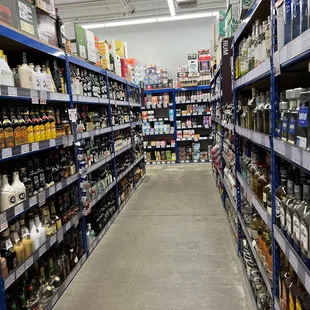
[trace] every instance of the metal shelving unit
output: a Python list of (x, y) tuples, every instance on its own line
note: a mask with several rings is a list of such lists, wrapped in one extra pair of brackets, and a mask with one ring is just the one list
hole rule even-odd
[[(177, 127), (177, 120), (180, 120), (185, 117), (192, 117), (197, 118), (205, 116), (211, 116), (210, 112), (199, 113), (177, 114), (176, 110), (182, 106), (185, 106), (191, 104), (198, 104), (209, 103), (205, 100), (193, 101), (188, 101), (176, 102), (176, 93), (180, 91), (192, 91), (203, 90), (209, 92), (212, 88), (208, 85), (205, 86), (202, 86), (178, 88), (154, 89), (146, 89), (144, 92), (145, 95), (151, 94), (155, 95), (160, 94), (167, 93), (171, 96), (172, 102), (167, 105), (167, 107), (155, 108), (142, 107), (142, 111), (156, 111), (166, 109), (173, 109), (173, 119), (169, 119), (168, 117), (162, 117), (152, 118), (147, 120), (143, 120), (143, 123), (150, 122), (164, 121), (173, 122), (174, 126), (174, 131), (169, 133), (155, 133), (144, 132), (143, 136), (166, 136), (162, 138), (169, 138), (172, 134), (175, 141), (175, 146), (171, 147), (176, 155), (176, 160), (166, 161), (151, 161), (146, 164), (150, 165), (159, 164), (192, 163), (202, 163), (209, 162), (209, 160), (179, 160), (178, 155), (178, 150), (181, 142), (186, 142), (205, 141), (212, 140), (212, 137), (210, 135), (202, 137), (196, 139), (192, 138), (177, 138), (177, 131), (190, 130), (194, 129), (203, 130), (210, 130), (212, 126), (205, 126), (201, 125), (193, 126), (189, 128), (185, 127)], [(158, 150), (168, 148), (166, 147), (162, 148), (158, 148), (147, 146), (144, 151), (153, 150)]]
[[(81, 223), (83, 239), (83, 247), (85, 253), (49, 301), (46, 308), (51, 310), (94, 249), (145, 177), (145, 173), (140, 180), (133, 179), (133, 189), (122, 204), (118, 206), (118, 181), (130, 174), (134, 175), (134, 168), (141, 162), (145, 165), (144, 154), (136, 157), (134, 151), (135, 142), (133, 131), (137, 126), (142, 126), (141, 120), (105, 128), (101, 128), (86, 132), (76, 132), (75, 120), (71, 119), (71, 129), (72, 135), (54, 139), (15, 146), (11, 148), (5, 148), (0, 151), (0, 162), (10, 162), (24, 156), (31, 156), (40, 152), (59, 147), (66, 147), (71, 146), (74, 150), (74, 157), (77, 158), (77, 148), (80, 144), (80, 140), (103, 135), (111, 135), (112, 149), (111, 154), (88, 168), (87, 175), (108, 163), (112, 163), (114, 174), (114, 180), (108, 187), (101, 191), (91, 203), (89, 209), (83, 210), (79, 189), (80, 175), (77, 173), (45, 189), (40, 193), (5, 211), (0, 214), (0, 232), (7, 228), (10, 221), (37, 206), (42, 206), (48, 198), (56, 194), (70, 185), (76, 183), (78, 191), (78, 201), (79, 211), (67, 222), (35, 252), (4, 279), (0, 276), (0, 310), (7, 310), (5, 291), (50, 248), (64, 239), (64, 235), (67, 231)], [(35, 38), (0, 23), (0, 36), (4, 45), (9, 44), (11, 48), (16, 46), (16, 51), (38, 54), (39, 53), (54, 57), (64, 62), (68, 94), (55, 93), (0, 85), (0, 101), (7, 104), (7, 100), (14, 100), (30, 104), (43, 104), (55, 102), (60, 102), (67, 105), (70, 109), (74, 109), (76, 104), (104, 106), (109, 113), (109, 120), (112, 125), (111, 108), (117, 106), (128, 107), (129, 111), (135, 108), (141, 113), (141, 102), (131, 102), (129, 96), (131, 88), (139, 91), (139, 87), (118, 76), (80, 58), (69, 54), (64, 51), (44, 43)], [(103, 75), (108, 85), (110, 79), (123, 83), (126, 95), (126, 101), (111, 100), (108, 93), (108, 99), (79, 96), (73, 95), (71, 90), (70, 63)], [(85, 218), (90, 212), (92, 207), (114, 188), (117, 209), (103, 229), (98, 235), (92, 247), (88, 248), (86, 240), (86, 222)], [(130, 141), (122, 148), (116, 151), (114, 147), (114, 141), (113, 132), (130, 128)], [(116, 165), (119, 155), (128, 150), (130, 151), (132, 164), (122, 173), (118, 176), (116, 170)], [(77, 159), (75, 163), (78, 169)]]
[[(233, 60), (234, 65), (238, 54), (237, 44), (248, 32), (254, 20), (260, 18), (259, 14), (266, 12), (265, 8), (270, 6), (271, 16), (271, 55), (263, 62), (243, 76), (233, 81), (232, 86), (234, 94), (234, 123), (223, 121), (223, 115), (212, 115), (213, 127), (219, 140), (223, 143), (223, 129), (233, 131), (235, 143), (234, 147), (236, 158), (236, 209), (238, 214), (239, 254), (241, 258), (241, 239), (242, 235), (247, 240), (273, 302), (273, 309), (280, 310), (278, 279), (280, 268), (280, 248), (290, 263), (306, 290), (310, 293), (310, 271), (299, 254), (288, 240), (285, 233), (276, 225), (276, 190), (280, 184), (280, 159), (290, 163), (310, 174), (310, 151), (282, 140), (276, 135), (277, 121), (280, 117), (279, 109), (280, 93), (281, 88), (286, 89), (290, 87), (309, 87), (309, 83), (305, 82), (300, 84), (302, 78), (298, 77), (302, 71), (308, 71), (308, 61), (310, 54), (310, 29), (305, 31), (280, 49), (276, 51), (276, 27), (275, 0), (255, 0), (235, 34), (232, 42)], [(240, 137), (271, 152), (271, 166), (272, 208), (271, 217), (267, 212), (262, 203), (256, 196), (241, 174), (240, 159)], [(242, 127), (237, 122), (237, 114), (239, 94), (242, 91), (248, 91), (250, 86), (260, 88), (270, 88), (271, 116), (271, 134), (268, 135)], [(272, 238), (272, 281), (269, 280), (255, 249), (255, 243), (249, 235), (244, 221), (241, 214), (241, 192), (259, 214), (270, 230)], [(217, 167), (215, 170), (216, 180), (221, 180), (224, 186), (223, 201), (227, 195), (233, 204), (234, 198), (231, 194), (222, 174)], [(214, 112), (216, 102), (223, 107), (221, 100), (222, 90), (218, 89), (216, 93), (213, 89)], [(223, 79), (220, 65), (211, 82), (213, 87), (218, 80)], [(256, 309), (256, 303), (250, 283), (249, 286), (250, 294)], [(224, 168), (227, 162), (222, 155)], [(289, 74), (295, 78), (289, 79)], [(249, 278), (245, 275), (247, 282)]]

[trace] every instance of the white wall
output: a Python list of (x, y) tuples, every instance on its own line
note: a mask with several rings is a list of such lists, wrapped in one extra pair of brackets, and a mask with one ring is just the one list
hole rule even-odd
[(198, 49), (211, 48), (210, 43), (213, 38), (213, 29), (214, 17), (168, 22), (153, 23), (149, 24), (125, 26), (126, 27), (115, 27), (96, 29), (91, 30), (102, 40), (108, 38), (113, 38), (127, 42), (129, 57), (135, 59), (144, 64), (156, 64), (157, 66), (167, 68), (170, 77), (175, 79), (178, 65), (187, 63), (187, 54), (192, 53), (197, 53)]

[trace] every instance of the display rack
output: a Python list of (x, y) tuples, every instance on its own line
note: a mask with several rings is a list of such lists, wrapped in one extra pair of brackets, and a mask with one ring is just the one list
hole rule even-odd
[[(280, 185), (280, 167), (291, 165), (309, 174), (310, 170), (310, 159), (309, 148), (303, 148), (283, 140), (279, 136), (279, 120), (284, 117), (280, 113), (280, 92), (291, 88), (304, 87), (309, 88), (308, 77), (308, 61), (310, 54), (310, 29), (306, 30), (276, 52), (276, 26), (275, 1), (259, 0), (254, 2), (233, 38), (232, 47), (234, 68), (233, 73), (233, 102), (232, 117), (228, 122), (225, 117), (223, 111), (228, 104), (222, 101), (222, 94), (220, 86), (227, 75), (223, 75), (221, 63), (212, 80), (212, 115), (215, 144), (220, 147), (220, 162), (214, 162), (214, 171), (216, 178), (216, 183), (220, 190), (224, 207), (231, 217), (230, 209), (226, 205), (232, 205), (236, 212), (237, 218), (235, 223), (238, 234), (237, 247), (243, 270), (245, 262), (243, 255), (244, 239), (247, 241), (263, 280), (271, 299), (272, 309), (281, 310), (279, 282), (280, 273), (284, 267), (280, 259), (280, 248), (282, 252), (281, 259), (286, 258), (306, 291), (310, 294), (310, 271), (293, 241), (288, 239), (286, 228), (280, 227), (280, 215), (277, 192)], [(270, 56), (247, 73), (236, 80), (236, 62), (239, 52), (238, 43), (249, 34), (251, 26), (256, 19), (266, 19), (269, 13), (271, 17), (271, 33)], [(271, 215), (269, 215), (265, 207), (242, 175), (242, 164), (241, 151), (245, 143), (270, 154)], [(240, 99), (251, 91), (251, 87), (257, 89), (270, 90), (270, 103), (271, 108), (270, 121), (271, 126), (270, 135), (241, 126), (240, 119)], [(243, 214), (243, 201), (250, 204), (269, 230), (271, 235), (272, 263), (271, 280), (258, 254), (257, 241), (250, 236)], [(229, 134), (234, 138), (235, 169), (229, 174), (234, 176), (235, 187), (229, 186), (225, 180), (228, 173), (223, 171), (228, 165), (223, 146)], [(252, 287), (249, 281), (248, 274), (244, 272), (249, 289), (254, 308), (257, 309), (257, 300)], [(304, 102), (307, 108), (308, 113), (308, 102)], [(271, 12), (267, 13), (269, 6)]]
[[(18, 218), (35, 207), (45, 205), (46, 200), (71, 186), (76, 185), (76, 199), (78, 206), (76, 212), (52, 237), (47, 237), (46, 242), (37, 249), (25, 262), (18, 266), (4, 278), (0, 277), (0, 310), (9, 309), (6, 298), (8, 289), (35, 263), (48, 251), (54, 246), (63, 242), (65, 234), (73, 228), (80, 227), (83, 241), (82, 248), (84, 253), (80, 258), (78, 262), (49, 300), (44, 309), (52, 309), (68, 286), (111, 225), (145, 177), (145, 163), (141, 136), (141, 102), (140, 95), (132, 97), (133, 92), (140, 93), (139, 87), (116, 75), (92, 64), (78, 57), (46, 44), (32, 37), (4, 25), (0, 23), (0, 37), (9, 56), (11, 51), (18, 52), (26, 51), (28, 55), (45, 55), (56, 58), (64, 63), (64, 75), (66, 82), (67, 94), (20, 88), (0, 85), (0, 101), (6, 105), (10, 105), (11, 100), (37, 108), (44, 105), (54, 103), (62, 105), (69, 109), (70, 130), (72, 134), (37, 142), (29, 143), (1, 149), (0, 154), (0, 162), (10, 164), (18, 161), (22, 158), (37, 156), (42, 152), (59, 148), (72, 148), (75, 165), (77, 173), (65, 178), (49, 187), (45, 187), (41, 192), (6, 210), (0, 214), (0, 232), (4, 231), (14, 219)], [(97, 98), (72, 94), (70, 67), (71, 63), (103, 76), (107, 86), (112, 81), (121, 83), (125, 90), (125, 101), (112, 99), (108, 86), (107, 89), (107, 98)], [(105, 196), (113, 190), (116, 207), (113, 213), (108, 215), (105, 226), (97, 235), (90, 247), (87, 242), (86, 229), (87, 218), (96, 204), (103, 201)], [(78, 160), (79, 150), (84, 140), (107, 136), (111, 144), (111, 153), (88, 167), (86, 171), (82, 171), (81, 164)], [(105, 107), (108, 114), (109, 127), (81, 132), (77, 130), (77, 109), (79, 105)], [(83, 175), (89, 175), (111, 163), (113, 175), (113, 181), (103, 189), (99, 190), (91, 202), (82, 200), (81, 179)], [(128, 114), (135, 115), (135, 119), (131, 118), (127, 123), (113, 126), (112, 115), (112, 109), (120, 106), (124, 108)], [(127, 137), (121, 148), (116, 148), (115, 134), (127, 131)], [(130, 162), (126, 168), (118, 173), (119, 165), (122, 156), (126, 151)], [(123, 179), (128, 179), (128, 188), (120, 195), (120, 187)], [(140, 172), (136, 175), (135, 173), (139, 166)]]
[[(162, 121), (167, 122), (173, 125), (173, 130), (169, 132), (150, 132), (146, 129), (143, 130), (144, 142), (148, 142), (151, 136), (158, 136), (164, 140), (170, 139), (173, 134), (173, 145), (169, 144), (164, 146), (159, 146), (159, 147), (147, 145), (144, 148), (146, 152), (151, 150), (155, 152), (166, 149), (172, 149), (176, 157), (169, 160), (151, 160), (147, 161), (147, 165), (153, 165), (183, 163), (205, 163), (210, 161), (209, 158), (200, 159), (182, 160), (179, 157), (179, 147), (185, 144), (182, 142), (193, 142), (206, 141), (206, 145), (205, 150), (209, 152), (208, 145), (211, 145), (213, 137), (211, 134), (211, 122), (207, 125), (202, 125), (202, 120), (204, 116), (211, 116), (210, 107), (210, 99), (192, 100), (177, 100), (177, 92), (203, 91), (209, 94), (211, 87), (207, 85), (203, 86), (177, 88), (155, 89), (148, 89), (144, 90), (145, 97), (148, 95), (156, 96), (165, 94), (169, 95), (170, 102), (164, 106), (159, 108), (155, 105), (145, 102), (145, 106), (142, 106), (142, 111), (151, 111), (155, 113), (162, 111), (166, 111), (170, 109), (173, 111), (173, 116), (167, 117), (164, 116), (148, 118), (143, 117), (143, 124)], [(177, 113), (177, 109), (185, 109), (187, 105), (198, 104), (204, 104), (208, 107), (206, 111), (202, 112), (182, 113), (183, 114)], [(194, 118), (201, 123), (194, 126), (178, 126), (176, 121), (180, 121), (186, 117), (190, 118)], [(182, 132), (185, 130), (197, 130), (204, 136), (198, 137), (178, 137), (178, 132)]]

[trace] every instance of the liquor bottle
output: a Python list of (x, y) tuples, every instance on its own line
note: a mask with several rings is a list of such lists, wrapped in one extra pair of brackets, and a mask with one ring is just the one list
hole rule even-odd
[(9, 109), (9, 118), (11, 122), (13, 130), (13, 134), (14, 142), (15, 145), (20, 145), (21, 143), (21, 139), (20, 126), (18, 121), (15, 115), (14, 114), (13, 109)]
[(43, 191), (45, 188), (46, 187), (45, 176), (43, 169), (40, 167), (40, 163), (38, 158), (35, 158), (34, 162), (35, 166), (35, 169), (38, 175), (39, 181), (39, 185), (40, 187), (39, 192)]
[(29, 63), (29, 67), (33, 72), (33, 89), (38, 90), (42, 89), (41, 88), (41, 79), (40, 75), (36, 72), (35, 67), (33, 63)]
[(33, 195), (37, 195), (40, 190), (40, 184), (38, 172), (36, 170), (34, 171), (32, 162), (30, 159), (28, 162), (28, 173), (29, 173), (28, 177), (31, 179), (33, 191)]
[(33, 89), (34, 87), (33, 85), (34, 71), (28, 66), (27, 61), (26, 53), (23, 53), (23, 62), (22, 66), (18, 70), (20, 82), (20, 86), (23, 88)]
[(45, 179), (46, 187), (48, 188), (54, 185), (55, 183), (53, 179), (52, 168), (50, 164), (50, 161), (48, 157), (45, 161), (45, 165), (44, 169), (45, 175)]
[(303, 287), (299, 281), (299, 279), (297, 279), (297, 282), (293, 284), (290, 288), (289, 297), (289, 308), (292, 309), (297, 309), (296, 306), (296, 302), (299, 296), (305, 292), (304, 288)]
[(301, 88), (295, 88), (289, 102), (290, 102), (289, 117), (289, 122), (288, 137), (287, 142), (294, 145), (296, 142), (296, 131), (298, 119), (299, 102), (300, 94), (302, 90)]
[(54, 272), (55, 276), (59, 278), (61, 283), (62, 281), (66, 278), (64, 278), (64, 274), (65, 264), (61, 257), (60, 252), (60, 248), (58, 244), (57, 244), (54, 249), (53, 257), (54, 265)]
[(41, 116), (44, 126), (45, 137), (44, 140), (48, 140), (51, 139), (51, 127), (50, 122), (48, 118), (47, 114), (46, 114), (43, 106), (41, 106), (40, 112)]
[(60, 248), (61, 254), (61, 256), (65, 264), (65, 268), (64, 272), (66, 273), (65, 277), (67, 277), (71, 271), (70, 265), (70, 261), (68, 255), (67, 255), (63, 245), (61, 245), (61, 250)]
[(71, 243), (69, 251), (70, 253), (69, 262), (70, 260), (70, 266), (71, 270), (75, 267), (78, 262), (78, 260), (79, 260), (77, 255), (74, 250), (74, 245), (72, 244)]
[[(34, 111), (34, 109), (31, 109), (30, 114), (31, 122), (33, 129), (34, 138), (34, 142), (38, 142), (41, 141), (41, 132), (40, 125)], [(28, 128), (28, 132), (29, 134), (29, 130)], [(31, 129), (30, 130), (31, 132)]]
[(1, 257), (5, 258), (7, 263), (7, 265), (9, 272), (13, 271), (17, 266), (17, 262), (16, 253), (14, 249), (13, 245), (9, 237), (9, 230), (7, 229), (1, 233)]
[(0, 120), (0, 149), (6, 148), (5, 147), (5, 141), (4, 130), (2, 122)]
[(9, 148), (14, 146), (14, 133), (12, 124), (10, 119), (7, 117), (6, 110), (4, 107), (2, 110), (2, 115), (3, 121), (2, 121), (4, 136), (5, 147)]
[(31, 211), (29, 214), (28, 212), (28, 217), (29, 233), (33, 243), (33, 251), (36, 251), (40, 246), (40, 232), (37, 228), (34, 221), (34, 215)]
[(18, 204), (25, 200), (26, 198), (26, 189), (24, 183), (21, 182), (19, 177), (19, 173), (16, 171), (14, 172), (13, 173), (13, 181), (11, 185), (15, 191), (16, 193), (16, 203)]
[(24, 247), (24, 252), (25, 260), (27, 260), (33, 253), (33, 242), (31, 238), (30, 234), (27, 227), (25, 225), (25, 220), (26, 219), (22, 218), (19, 220), (20, 226), (20, 231), (22, 243)]
[(91, 227), (91, 223), (87, 223), (87, 234), (86, 232), (87, 237), (87, 241), (88, 249), (90, 248), (93, 243), (95, 239), (95, 234)]
[(6, 259), (5, 257), (1, 257), (2, 253), (0, 256), (1, 273), (3, 279), (5, 279), (8, 275), (9, 271), (8, 273), (8, 268), (7, 264)]
[(9, 86), (13, 86), (14, 88), (14, 80), (13, 73), (8, 64), (6, 60), (6, 56), (4, 54), (3, 50), (0, 50), (0, 83), (3, 85)]
[(16, 256), (17, 266), (21, 265), (25, 260), (24, 251), (24, 247), (21, 241), (20, 240), (18, 233), (16, 231), (15, 225), (13, 224), (11, 224), (9, 228), (10, 232), (10, 238), (12, 242), (14, 250), (16, 254)]
[(39, 89), (43, 91), (47, 91), (49, 90), (47, 86), (46, 75), (41, 72), (41, 68), (38, 64), (35, 68), (35, 71), (37, 76), (39, 80), (40, 89), (39, 87)]
[(31, 179), (27, 177), (26, 168), (24, 167), (23, 166), (20, 170), (20, 178), (22, 183), (24, 184), (26, 193), (26, 197), (28, 198), (33, 196), (33, 185)]
[(51, 139), (56, 139), (57, 136), (56, 131), (56, 127), (54, 115), (53, 115), (51, 110), (46, 111), (44, 112), (48, 115), (48, 119), (50, 124), (50, 131), (51, 133), (50, 132)]
[(61, 281), (59, 277), (55, 275), (54, 266), (53, 257), (49, 257), (48, 262), (48, 275), (49, 273), (48, 281), (50, 285), (51, 285), (53, 289), (57, 289), (61, 284)]
[(31, 284), (28, 284), (27, 287), (28, 298), (27, 301), (27, 309), (38, 310), (40, 309), (40, 303), (39, 299), (34, 293), (33, 288)]
[(310, 89), (305, 89), (301, 92), (300, 97), (300, 107), (298, 113), (297, 131), (296, 134), (296, 145), (300, 147), (307, 148), (308, 146), (309, 138), (310, 138), (308, 126), (309, 112), (309, 107)]
[(48, 214), (48, 211), (46, 207), (43, 210), (42, 221), (41, 219), (42, 224), (45, 229), (45, 233), (47, 237), (49, 237), (53, 235), (53, 223)]
[(36, 228), (39, 232), (39, 246), (41, 246), (46, 242), (46, 238), (45, 227), (44, 228), (40, 220), (39, 213), (37, 209), (35, 209), (34, 212), (34, 219)]
[[(49, 63), (49, 61), (46, 61), (46, 64), (42, 66), (43, 70), (43, 74), (45, 74), (46, 75), (47, 87), (49, 91), (54, 92), (58, 92), (59, 84), (60, 83), (59, 78), (60, 73), (59, 72), (58, 66), (56, 67), (55, 68), (55, 63), (57, 66), (57, 62), (54, 58), (52, 72), (51, 71)], [(58, 78), (57, 76), (58, 73)]]
[(20, 139), (21, 144), (25, 144), (28, 143), (28, 139), (27, 126), (25, 121), (23, 117), (23, 113), (22, 113), (21, 109), (17, 109), (17, 118), (20, 128)]
[[(268, 175), (267, 169), (266, 167), (262, 165), (261, 168), (262, 174), (258, 179), (258, 198), (264, 205), (265, 207), (264, 195), (264, 190), (265, 188), (268, 184)], [(267, 207), (264, 208), (268, 209), (267, 208)]]
[(62, 125), (62, 123), (60, 117), (60, 113), (59, 109), (56, 109), (55, 119), (56, 121), (56, 133), (57, 137), (61, 137), (65, 135)]
[(57, 33), (58, 43), (58, 47), (62, 49), (66, 49), (66, 40), (67, 42), (66, 35), (65, 26), (61, 18), (60, 17), (58, 9), (56, 7), (56, 25)]
[(49, 162), (52, 163), (51, 169), (52, 171), (52, 178), (54, 182), (54, 183), (58, 183), (61, 179), (60, 175), (60, 171), (58, 169), (56, 162), (56, 158), (53, 158), (52, 155), (49, 155)]
[(50, 207), (51, 219), (54, 223), (55, 221), (56, 229), (56, 230), (60, 230), (62, 226), (62, 222), (60, 217), (56, 214), (56, 210), (54, 201), (52, 199), (50, 202)]
[(8, 177), (5, 173), (3, 176), (2, 174), (2, 183), (0, 189), (0, 198), (1, 212), (3, 212), (8, 209), (16, 205), (17, 198), (15, 189), (8, 183)]
[(35, 112), (36, 119), (37, 119), (40, 130), (40, 140), (38, 141), (42, 141), (45, 140), (45, 126), (43, 122), (43, 120), (40, 115), (38, 109), (36, 109)]

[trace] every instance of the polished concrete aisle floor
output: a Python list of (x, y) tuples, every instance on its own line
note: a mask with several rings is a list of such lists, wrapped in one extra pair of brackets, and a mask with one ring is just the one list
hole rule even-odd
[(240, 268), (240, 263), (234, 248), (228, 221), (220, 200), (209, 164), (190, 164), (188, 165), (176, 165), (156, 166), (147, 169), (147, 176), (77, 275), (55, 307), (56, 310), (102, 310), (201, 310), (252, 310), (249, 295)]

